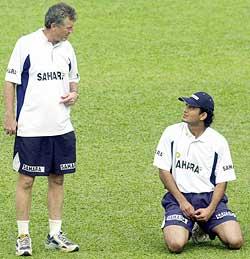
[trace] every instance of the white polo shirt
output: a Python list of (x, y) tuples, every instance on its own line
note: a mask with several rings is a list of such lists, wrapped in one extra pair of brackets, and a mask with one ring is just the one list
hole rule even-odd
[(209, 192), (213, 191), (216, 184), (223, 182), (231, 181), (236, 179), (234, 169), (228, 144), (224, 137), (216, 131), (209, 127), (204, 132), (200, 137), (196, 138), (190, 131), (186, 123), (182, 122), (182, 123), (175, 124), (166, 128), (162, 135), (158, 145), (153, 164), (160, 169), (166, 170), (171, 172), (179, 190), (184, 193), (196, 193)]
[(39, 30), (28, 35), (22, 37), (17, 41), (9, 62), (6, 74), (5, 80), (17, 84), (17, 120), (18, 126), (17, 135), (26, 137), (39, 136), (46, 136), (61, 135), (72, 131), (73, 127), (70, 120), (70, 108), (60, 103), (61, 97), (70, 92), (69, 85), (70, 82), (79, 82), (76, 57), (72, 46), (67, 40), (54, 45), (49, 41), (43, 32), (43, 28)]

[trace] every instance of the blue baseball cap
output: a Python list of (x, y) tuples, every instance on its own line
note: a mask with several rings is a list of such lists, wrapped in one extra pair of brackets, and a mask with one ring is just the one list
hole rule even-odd
[(191, 95), (193, 96), (190, 97), (180, 97), (177, 99), (191, 106), (202, 108), (207, 111), (214, 111), (214, 103), (213, 99), (210, 95), (205, 92), (197, 92)]

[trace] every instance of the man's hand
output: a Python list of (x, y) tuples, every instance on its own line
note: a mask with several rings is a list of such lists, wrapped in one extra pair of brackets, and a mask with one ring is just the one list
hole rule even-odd
[(62, 100), (59, 102), (62, 103), (67, 106), (74, 105), (78, 98), (78, 93), (76, 92), (71, 92), (61, 97)]
[(195, 214), (195, 218), (198, 222), (199, 221), (207, 222), (211, 217), (214, 212), (215, 211), (211, 210), (208, 206), (207, 208), (201, 208), (196, 210), (194, 214)]
[(6, 134), (11, 135), (16, 134), (17, 123), (15, 118), (14, 117), (14, 116), (6, 114), (5, 113), (4, 124), (4, 129), (6, 133)]
[(193, 220), (195, 219), (195, 211), (193, 206), (186, 200), (187, 201), (182, 201), (180, 204), (180, 208), (186, 217), (187, 217)]

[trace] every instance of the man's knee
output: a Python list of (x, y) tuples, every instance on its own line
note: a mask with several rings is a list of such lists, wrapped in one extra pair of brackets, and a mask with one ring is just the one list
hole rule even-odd
[(163, 229), (164, 235), (164, 240), (169, 251), (174, 253), (178, 253), (182, 252), (183, 249), (188, 240), (189, 234), (188, 230), (181, 226), (177, 226), (173, 225), (172, 226), (168, 226)]
[(17, 187), (19, 187), (23, 189), (24, 190), (28, 190), (32, 188), (34, 181), (35, 178), (33, 177), (20, 174), (19, 177), (17, 184)]
[(48, 180), (50, 185), (62, 186), (64, 182), (64, 176), (62, 175), (49, 175)]
[(244, 242), (243, 236), (241, 231), (239, 223), (235, 221), (228, 221), (219, 225), (214, 228), (214, 231), (225, 245), (230, 249), (240, 249), (242, 246)]
[(244, 243), (243, 238), (242, 236), (238, 237), (233, 237), (232, 235), (229, 239), (228, 237), (227, 244), (228, 248), (231, 249), (240, 249), (242, 247), (243, 243)]
[(175, 240), (169, 240), (171, 241), (166, 241), (166, 245), (169, 251), (173, 253), (181, 253), (185, 245), (185, 242), (179, 242)]

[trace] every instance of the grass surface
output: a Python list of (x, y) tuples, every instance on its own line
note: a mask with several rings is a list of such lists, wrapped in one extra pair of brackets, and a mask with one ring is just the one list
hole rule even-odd
[[(59, 252), (45, 251), (43, 243), (48, 231), (46, 202), (47, 180), (39, 177), (34, 186), (30, 229), (32, 237), (34, 258), (93, 258), (224, 258), (249, 258), (250, 250), (249, 186), (250, 180), (248, 170), (250, 147), (249, 129), (250, 125), (249, 101), (250, 65), (250, 0), (243, 0), (191, 0), (166, 1), (158, 0), (117, 0), (67, 1), (76, 7), (78, 18), (74, 33), (70, 39), (76, 50), (81, 78), (80, 89), (80, 98), (77, 104), (72, 110), (72, 118), (78, 138), (78, 174), (66, 176), (63, 226), (70, 238), (80, 244), (80, 253), (66, 255)], [(187, 95), (200, 90), (207, 91), (214, 96), (216, 107), (214, 127), (229, 140), (238, 180), (229, 184), (227, 193), (230, 201), (230, 206), (237, 214), (245, 236), (245, 246), (239, 251), (227, 251), (218, 240), (197, 246), (189, 243), (181, 255), (172, 255), (164, 247), (160, 227), (163, 212), (159, 202), (164, 192), (156, 169), (151, 166), (156, 145), (164, 128), (168, 125), (180, 121), (183, 105), (176, 99), (181, 95)], [(9, 0), (0, 0), (1, 29), (0, 48), (0, 82), (4, 81), (5, 71), (11, 52), (17, 39), (21, 36), (42, 27), (44, 14), (53, 1)], [(2, 132), (0, 138), (1, 179), (0, 184), (0, 225), (1, 241), (0, 258), (14, 258), (14, 248), (16, 237), (14, 198), (16, 175), (11, 169), (13, 140)], [(3, 118), (3, 105), (0, 109), (1, 121)]]

